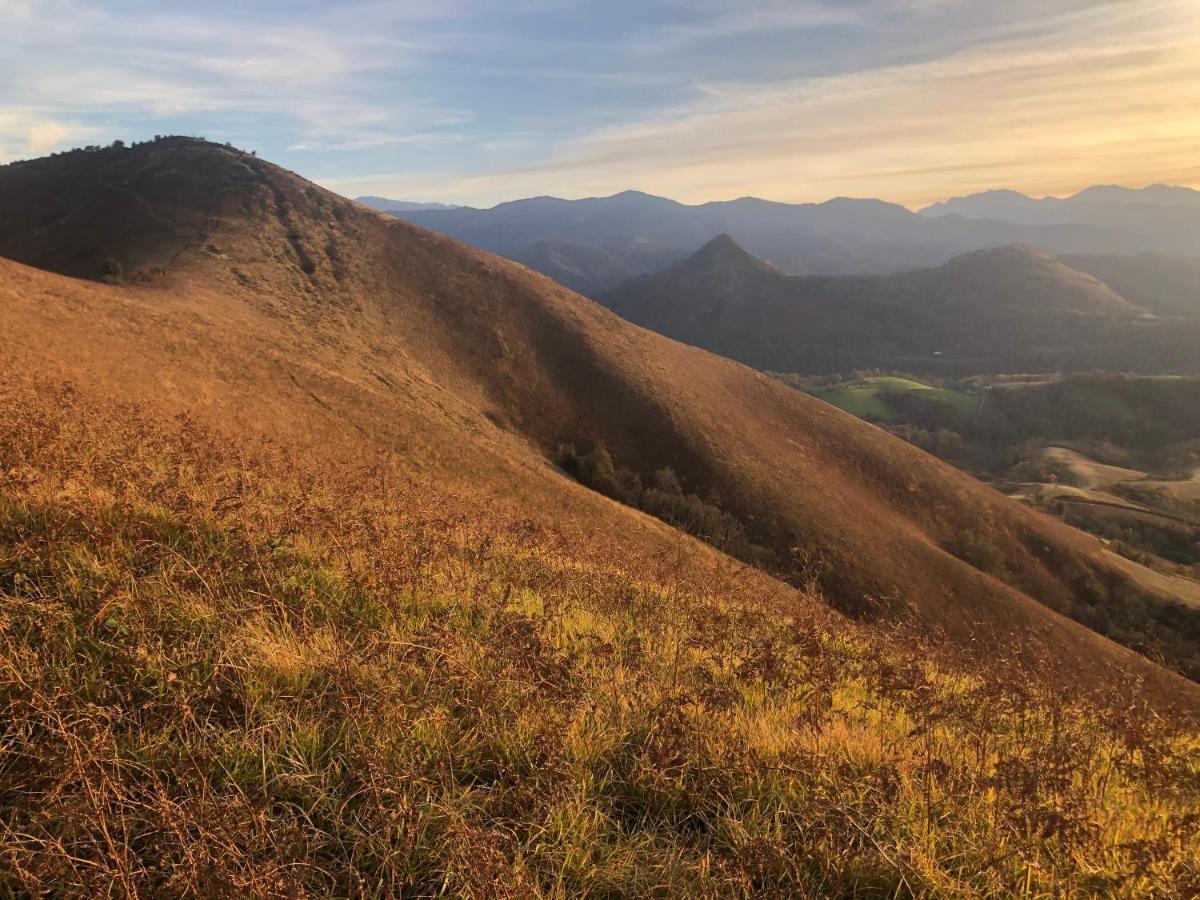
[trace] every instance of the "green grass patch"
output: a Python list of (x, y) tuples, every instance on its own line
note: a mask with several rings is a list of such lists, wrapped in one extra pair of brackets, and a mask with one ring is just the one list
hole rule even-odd
[(860, 418), (889, 424), (897, 421), (896, 412), (888, 405), (887, 398), (888, 393), (912, 395), (929, 402), (944, 404), (956, 413), (965, 416), (973, 416), (978, 406), (978, 398), (963, 392), (934, 387), (913, 380), (888, 376), (879, 376), (861, 379), (818, 390), (814, 394), (821, 399)]

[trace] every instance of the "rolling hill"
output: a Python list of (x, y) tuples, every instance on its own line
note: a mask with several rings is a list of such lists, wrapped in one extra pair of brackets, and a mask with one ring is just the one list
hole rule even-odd
[(600, 302), (637, 324), (766, 370), (808, 373), (848, 372), (858, 368), (881, 368), (912, 372), (967, 374), (989, 372), (1079, 370), (1106, 367), (1138, 371), (1196, 371), (1200, 364), (1195, 347), (1197, 321), (1159, 320), (1097, 279), (1027, 246), (1016, 245), (965, 254), (939, 267), (884, 276), (800, 277), (771, 270), (725, 235), (696, 254), (648, 278), (638, 279), (600, 297)]
[[(175, 138), (0, 167), (0, 403), (13, 427), (0, 440), (3, 629), (8, 797), (2, 819), (10, 877), (34, 893), (65, 882), (92, 894), (108, 883), (153, 893), (349, 894), (368, 883), (482, 894), (501, 882), (512, 896), (669, 885), (684, 893), (832, 883), (895, 892), (914, 882), (952, 892), (1056, 881), (1084, 853), (1143, 885), (1173, 878), (1192, 844), (1163, 856), (1164, 873), (1138, 874), (1113, 847), (1131, 829), (1166, 829), (1132, 779), (1118, 808), (1088, 785), (1082, 816), (1116, 822), (1085, 848), (1051, 852), (996, 826), (996, 803), (1041, 810), (1000, 779), (1030, 753), (1075, 760), (1070, 771), (1094, 771), (1127, 740), (1162, 749), (1153, 759), (1176, 766), (1176, 749), (1129, 718), (1110, 743), (1079, 745), (1093, 702), (1114, 706), (1105, 729), (1143, 702), (1178, 724), (1200, 711), (1200, 687), (1071, 620), (1100, 608), (1116, 616), (1133, 583), (1097, 542), (1021, 506), (878, 429), (743, 366), (638, 328), (530, 270), (348, 202), (256, 157), (203, 141)], [(648, 481), (664, 470), (738, 519), (775, 560), (760, 571), (584, 487), (558, 467), (561, 445), (598, 445)], [(923, 862), (905, 834), (934, 819), (932, 759), (957, 776), (996, 768), (996, 788), (954, 807), (947, 848)], [(890, 759), (898, 746), (911, 747), (868, 817), (850, 791), (872, 793), (842, 750)], [(829, 824), (764, 837), (743, 805)], [(982, 764), (952, 756), (975, 727), (1000, 723)], [(962, 863), (961, 845), (984, 859), (1028, 845), (1032, 860), (1018, 869)], [(776, 273), (722, 241), (708, 251), (766, 280)], [(748, 847), (771, 848), (766, 869), (745, 863)], [(800, 783), (805, 765), (834, 778)]]

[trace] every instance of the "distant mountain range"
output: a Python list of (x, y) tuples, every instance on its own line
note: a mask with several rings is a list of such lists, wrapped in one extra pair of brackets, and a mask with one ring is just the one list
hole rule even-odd
[[(937, 267), (884, 276), (791, 276), (722, 235), (687, 259), (600, 296), (599, 301), (627, 319), (671, 337), (768, 370), (810, 373), (846, 372), (858, 368), (884, 368), (916, 372), (953, 374), (1026, 371), (1074, 371), (1098, 368), (1149, 372), (1200, 371), (1200, 301), (1187, 306), (1182, 286), (1196, 270), (1195, 260), (1164, 257), (1156, 272), (1182, 289), (1158, 302), (1149, 290), (1135, 302), (1098, 278), (1024, 244), (968, 253)], [(1080, 265), (1098, 273), (1117, 273), (1137, 282), (1140, 257), (1082, 257)]]
[(357, 198), (357, 202), (386, 213), (395, 214), (431, 210), (444, 210), (460, 208), (455, 206), (438, 203), (427, 203), (392, 200), (387, 198), (372, 196), (362, 196)]
[(1176, 207), (1200, 209), (1200, 191), (1189, 188), (1157, 184), (1145, 188), (1135, 189), (1112, 185), (1094, 186), (1066, 198), (1047, 197), (1035, 198), (1013, 190), (990, 190), (934, 204), (920, 211), (922, 215), (935, 217), (950, 214), (959, 214), (969, 218), (995, 218), (1022, 224), (1052, 224), (1075, 223), (1097, 220), (1108, 221), (1114, 209), (1129, 211), (1131, 207)]
[(687, 256), (718, 235), (727, 233), (740, 245), (792, 275), (886, 274), (938, 266), (963, 253), (1016, 243), (1026, 244), (1046, 254), (1131, 254), (1148, 252), (1200, 255), (1200, 191), (1158, 185), (1142, 189), (1095, 187), (1067, 199), (1034, 199), (1012, 191), (994, 191), (937, 204), (918, 213), (883, 201), (840, 198), (817, 204), (791, 204), (748, 198), (692, 206), (630, 190), (610, 197), (570, 201), (548, 197), (519, 200), (490, 208), (430, 208), (367, 197), (360, 201), (427, 228), (524, 263), (582, 293), (595, 297), (636, 276), (652, 273)]

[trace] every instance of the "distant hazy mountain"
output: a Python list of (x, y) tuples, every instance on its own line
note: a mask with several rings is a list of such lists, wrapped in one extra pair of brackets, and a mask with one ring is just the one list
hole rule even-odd
[(438, 203), (425, 203), (394, 200), (382, 197), (372, 196), (362, 196), (355, 198), (357, 202), (383, 212), (392, 214), (412, 212), (424, 210), (444, 210), (460, 208), (455, 206)]
[(635, 277), (646, 274), (652, 270), (623, 255), (614, 254), (603, 248), (557, 241), (541, 241), (527, 247), (513, 257), (517, 261), (547, 275), (572, 290), (585, 295), (593, 295)]
[[(840, 198), (817, 204), (785, 204), (750, 198), (692, 206), (630, 190), (613, 196), (572, 201), (546, 197), (514, 201), (489, 209), (397, 210), (398, 217), (497, 254), (520, 260), (590, 295), (617, 286), (625, 269), (650, 272), (688, 255), (719, 234), (728, 233), (741, 245), (792, 274), (884, 274), (941, 264), (962, 253), (1017, 242), (1026, 243), (1050, 253), (1119, 253), (1155, 249), (1136, 235), (1092, 225), (1023, 225), (994, 220), (971, 221), (957, 216), (920, 216), (898, 205), (878, 201)], [(578, 261), (593, 257), (587, 278), (578, 280), (577, 265), (560, 266), (563, 255)], [(554, 255), (530, 248), (550, 242), (557, 248)], [(566, 245), (604, 250), (603, 258)]]
[(935, 204), (920, 212), (931, 219), (953, 214), (975, 219), (985, 218), (998, 219), (1020, 225), (1037, 226), (1087, 225), (1126, 235), (1129, 240), (1129, 253), (1136, 244), (1144, 250), (1178, 254), (1200, 255), (1200, 191), (1184, 187), (1154, 185), (1140, 190), (1114, 186), (1095, 186), (1067, 198), (1032, 198), (1014, 191), (990, 191)]
[(1092, 215), (1097, 208), (1116, 205), (1136, 205), (1166, 207), (1178, 206), (1200, 209), (1200, 191), (1189, 188), (1159, 184), (1140, 189), (1127, 188), (1113, 185), (1091, 187), (1067, 198), (1034, 198), (1014, 190), (990, 190), (934, 204), (922, 210), (921, 214), (927, 216), (958, 214), (970, 218), (994, 218), (1021, 224), (1060, 224), (1080, 221), (1080, 215)]
[(729, 236), (720, 236), (687, 259), (600, 297), (600, 301), (627, 319), (667, 335), (765, 369), (816, 373), (878, 367), (930, 372), (1045, 371), (1106, 367), (1147, 371), (1196, 371), (1200, 364), (1200, 321), (1160, 320), (1096, 278), (1026, 246), (1014, 245), (962, 255), (941, 266), (887, 276), (790, 276), (743, 249)]

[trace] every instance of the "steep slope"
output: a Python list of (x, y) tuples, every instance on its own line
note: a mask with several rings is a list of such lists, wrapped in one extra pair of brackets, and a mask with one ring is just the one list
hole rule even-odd
[[(754, 265), (751, 255), (732, 244), (720, 260), (704, 251), (647, 279), (632, 282), (600, 298), (601, 302), (626, 318), (667, 335), (765, 369), (804, 372), (835, 372), (870, 367), (906, 368), (911, 371), (1025, 371), (1092, 366), (1116, 345), (1127, 350), (1146, 334), (1171, 340), (1185, 353), (1190, 345), (1103, 283), (1029, 247), (1017, 245), (963, 255), (940, 267), (883, 277), (795, 277)], [(1140, 365), (1157, 366), (1160, 357), (1147, 351)]]
[(1194, 318), (1200, 317), (1200, 258), (1147, 253), (1132, 255), (1069, 255), (1061, 258), (1064, 263), (1078, 271), (1085, 272), (1101, 280), (1122, 296), (1158, 315)]
[[(1197, 703), (1197, 688), (1060, 616), (1125, 583), (1094, 542), (1018, 506), (896, 439), (751, 370), (639, 329), (526, 269), (343, 201), (274, 166), (226, 148), (185, 139), (0, 168), (0, 252), (18, 261), (2, 263), (0, 315), (4, 368), (71, 380), (87, 391), (189, 414), (213, 425), (350, 458), (385, 451), (397, 466), (470, 489), (562, 528), (626, 537), (631, 560), (649, 553), (679, 554), (667, 527), (582, 489), (551, 464), (559, 444), (605, 441), (617, 459), (645, 473), (669, 465), (694, 489), (718, 494), (793, 578), (816, 575), (833, 603), (859, 617), (914, 622), (972, 655), (1015, 654), (1026, 663), (1104, 689), (1133, 671), (1165, 703), (1188, 709)], [(167, 273), (142, 284), (103, 286), (25, 267), (91, 274), (107, 257), (123, 258), (126, 270), (162, 265)], [(963, 534), (992, 548), (1005, 565), (985, 572), (960, 550)], [(720, 557), (697, 548), (694, 565), (718, 565)]]
[(721, 235), (690, 257), (652, 276), (629, 283), (600, 297), (599, 301), (624, 318), (668, 336), (767, 369), (785, 370), (785, 363), (803, 354), (809, 365), (821, 366), (824, 359), (835, 366), (841, 358), (883, 356), (900, 353), (927, 331), (926, 319), (889, 303), (872, 278), (795, 278), (784, 275), (777, 267), (741, 248), (729, 235)]
[(0, 893), (13, 896), (247, 897), (456, 896), (530, 900), (581, 896), (992, 896), (1051, 895), (1065, 882), (1123, 886), (1129, 896), (1190, 896), (1200, 854), (1195, 724), (1140, 704), (1136, 685), (1125, 681), (1098, 707), (1066, 681), (1033, 681), (994, 658), (969, 671), (911, 635), (854, 626), (746, 569), (710, 566), (687, 542), (643, 544), (627, 531), (546, 528), (525, 514), (505, 515), (485, 492), (457, 493), (392, 470), (383, 454), (349, 463), (279, 440), (269, 444), (92, 397), (26, 372), (5, 371), (0, 383), (0, 715), (3, 720)]

